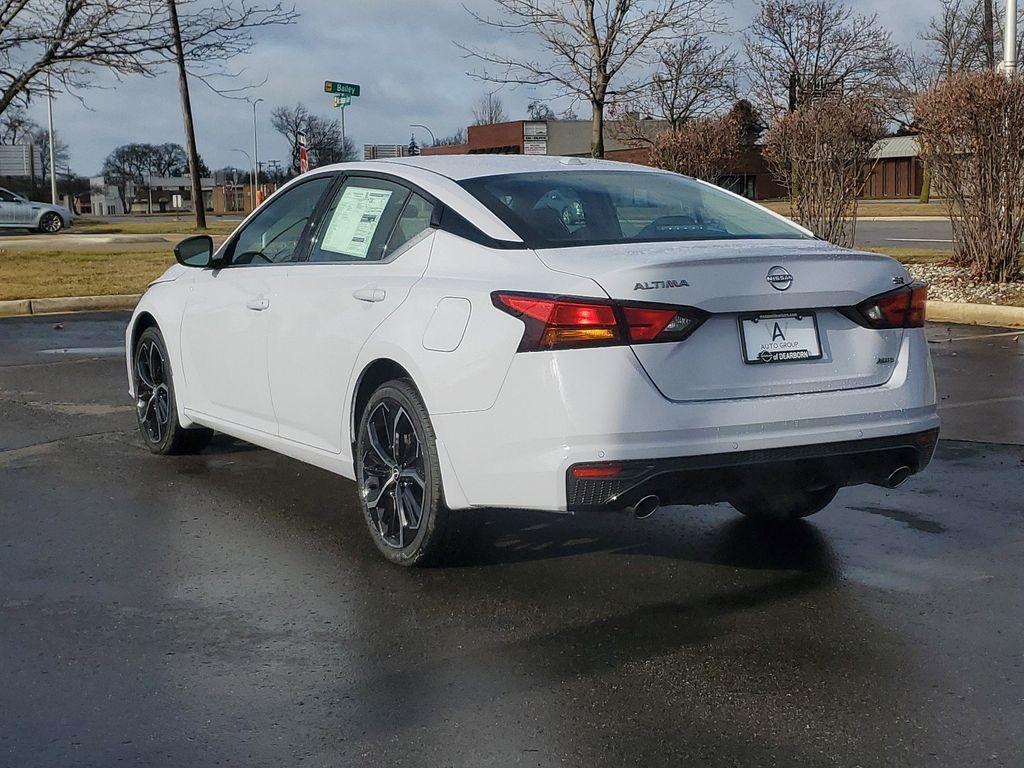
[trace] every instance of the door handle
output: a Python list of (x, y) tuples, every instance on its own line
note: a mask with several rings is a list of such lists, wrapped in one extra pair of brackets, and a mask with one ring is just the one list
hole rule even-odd
[(270, 305), (270, 300), (262, 294), (246, 302), (246, 306), (248, 309), (256, 311), (262, 311), (268, 309)]
[(386, 293), (384, 289), (376, 288), (364, 288), (353, 291), (353, 297), (360, 301), (371, 302), (378, 302), (383, 301), (386, 297)]

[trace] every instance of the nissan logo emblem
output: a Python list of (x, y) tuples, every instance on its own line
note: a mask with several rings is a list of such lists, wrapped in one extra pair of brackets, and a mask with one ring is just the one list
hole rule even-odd
[(769, 284), (778, 291), (785, 291), (790, 287), (793, 281), (792, 275), (784, 268), (780, 266), (774, 266), (768, 271), (766, 279)]

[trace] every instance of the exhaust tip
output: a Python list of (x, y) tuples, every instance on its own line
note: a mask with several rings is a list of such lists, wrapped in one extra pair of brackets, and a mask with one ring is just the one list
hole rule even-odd
[(892, 489), (898, 488), (900, 486), (911, 476), (911, 469), (907, 466), (901, 466), (894, 470), (887, 478), (885, 482), (885, 486)]
[(651, 517), (660, 507), (660, 498), (655, 495), (648, 495), (639, 500), (632, 508), (635, 519), (642, 520)]

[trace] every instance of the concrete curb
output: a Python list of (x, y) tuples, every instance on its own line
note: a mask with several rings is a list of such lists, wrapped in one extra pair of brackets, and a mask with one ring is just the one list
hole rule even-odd
[(142, 296), (138, 295), (109, 295), (82, 297), (45, 298), (7, 301), (0, 301), (0, 317), (93, 311), (130, 310), (134, 308)]
[(1024, 328), (1024, 307), (1018, 307), (952, 302), (928, 301), (927, 308), (927, 321), (932, 322), (938, 322), (959, 323), (986, 326)]

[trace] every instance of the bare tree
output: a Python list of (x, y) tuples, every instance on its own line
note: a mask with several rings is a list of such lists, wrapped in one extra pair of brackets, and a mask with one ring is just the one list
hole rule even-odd
[(551, 120), (555, 119), (555, 114), (548, 104), (538, 100), (534, 100), (529, 103), (527, 107), (528, 116), (530, 120), (537, 121)]
[(473, 125), (488, 125), (507, 121), (507, 117), (501, 97), (494, 93), (490, 92), (482, 95), (477, 101), (472, 109), (473, 119)]
[[(38, 149), (42, 157), (46, 158), (41, 167), (41, 180), (46, 181), (49, 177), (50, 168), (48, 160), (50, 136), (48, 130), (39, 127), (31, 133), (30, 140)], [(60, 139), (60, 134), (54, 132), (54, 160), (55, 172), (59, 179), (61, 174), (60, 170), (62, 166), (69, 174), (70, 151), (68, 145)]]
[(975, 70), (985, 65), (985, 42), (981, 3), (977, 0), (941, 0), (941, 11), (931, 18), (919, 37), (927, 45), (923, 60), (931, 79), (951, 76), (956, 73)]
[(499, 15), (487, 17), (472, 13), (477, 20), (505, 34), (535, 36), (544, 54), (539, 58), (459, 46), (483, 68), (470, 74), (490, 82), (553, 86), (560, 95), (589, 103), (592, 111), (591, 153), (596, 157), (604, 156), (604, 131), (605, 107), (610, 97), (630, 95), (650, 81), (641, 70), (650, 64), (661, 46), (685, 33), (697, 34), (717, 26), (720, 21), (716, 3), (710, 0), (551, 0), (494, 0)]
[(923, 153), (932, 168), (949, 206), (954, 233), (954, 262), (971, 268), (976, 278), (994, 282), (1005, 282), (1015, 279), (1021, 271), (1021, 249), (1024, 236), (1024, 145), (1018, 132), (1024, 123), (1024, 78), (1010, 78), (987, 70), (954, 75), (919, 99), (916, 112), (921, 132)]
[(769, 116), (778, 117), (795, 105), (805, 104), (815, 98), (840, 96), (844, 94), (866, 93), (876, 97), (897, 93), (905, 60), (904, 52), (892, 41), (891, 34), (880, 25), (876, 15), (859, 14), (840, 0), (760, 0), (758, 12), (744, 37), (744, 43), (751, 93), (760, 108)]
[(19, 106), (8, 110), (0, 116), (0, 143), (7, 145), (15, 145), (30, 142), (37, 131), (41, 130), (39, 124), (29, 117), (24, 108)]
[(724, 116), (707, 116), (695, 118), (675, 127), (669, 128), (656, 136), (650, 151), (651, 165), (714, 183), (723, 175), (744, 145), (742, 126), (738, 117), (731, 113)]
[(300, 173), (299, 159), (300, 136), (305, 135), (307, 149), (311, 156), (312, 165), (322, 165), (356, 159), (354, 142), (347, 136), (342, 140), (340, 121), (336, 119), (327, 119), (310, 113), (304, 104), (299, 103), (292, 107), (276, 107), (271, 114), (271, 126), (289, 142), (291, 160), (290, 167), (293, 174)]
[(437, 137), (431, 146), (459, 146), (467, 143), (466, 133), (464, 128), (459, 128), (452, 135)]
[(822, 239), (842, 245), (852, 246), (855, 236), (856, 215), (859, 197), (867, 180), (865, 169), (868, 165), (871, 148), (884, 134), (883, 112), (877, 101), (861, 94), (850, 97), (823, 99), (805, 105), (777, 120), (765, 136), (765, 156), (775, 175), (789, 192), (791, 216)]
[[(173, 60), (173, 45), (167, 0), (0, 0), (0, 114), (17, 101), (25, 105), (32, 96), (46, 93), (44, 74), (49, 73), (55, 89), (77, 94), (94, 83), (95, 69), (104, 69), (117, 75), (154, 74)], [(220, 0), (214, 4), (195, 0), (177, 0), (182, 43), (186, 61), (201, 70), (202, 66), (224, 61), (251, 48), (253, 28), (292, 22), (296, 16), (294, 10), (279, 3), (266, 6), (253, 5), (249, 0)], [(198, 74), (208, 76), (209, 70)]]
[(641, 110), (666, 121), (673, 129), (690, 119), (716, 114), (735, 100), (737, 92), (735, 55), (726, 47), (717, 47), (704, 35), (663, 46), (659, 51), (658, 70), (646, 92), (641, 93)]

